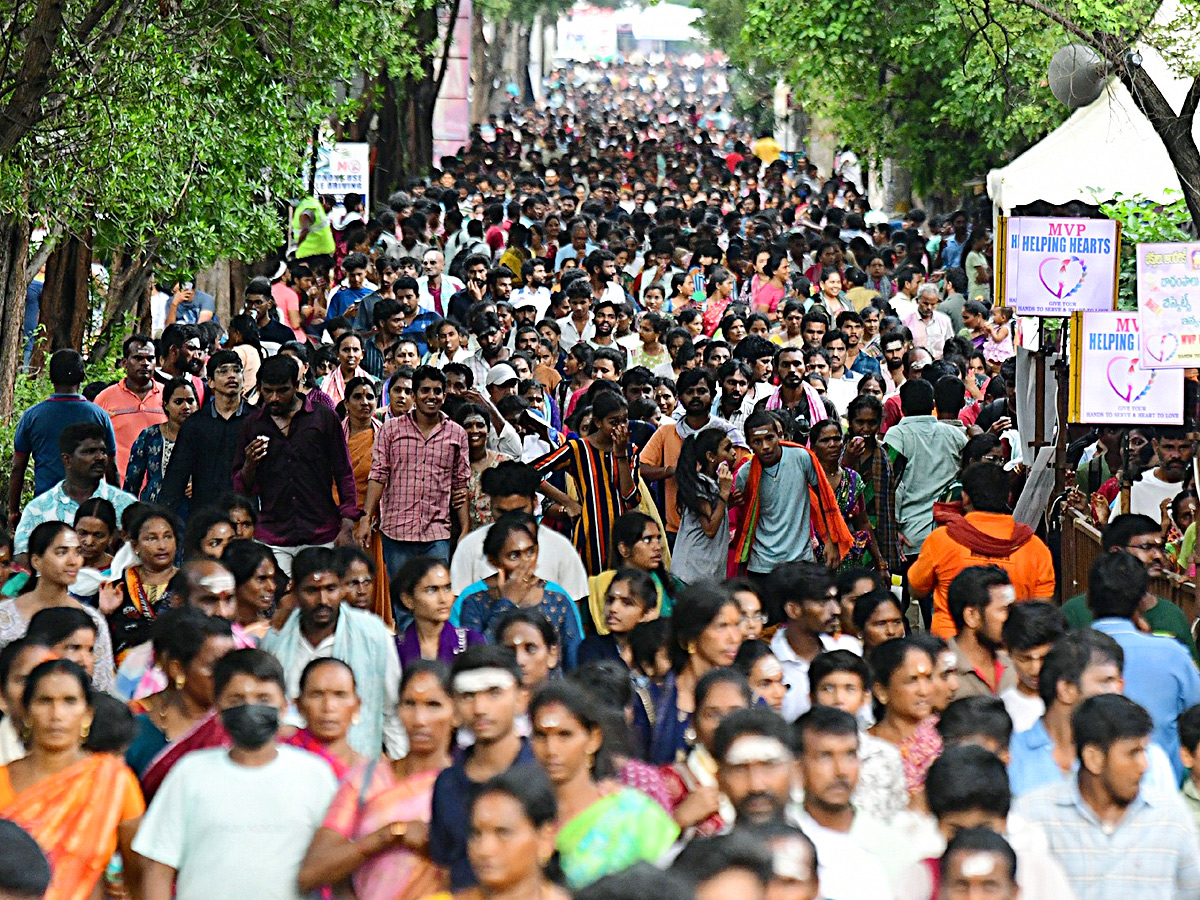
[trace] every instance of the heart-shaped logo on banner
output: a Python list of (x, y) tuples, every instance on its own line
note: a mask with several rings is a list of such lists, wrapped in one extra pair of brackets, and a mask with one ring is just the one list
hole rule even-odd
[(1139, 369), (1135, 358), (1119, 356), (1113, 358), (1108, 365), (1107, 370), (1108, 381), (1117, 396), (1127, 403), (1133, 402), (1135, 398), (1140, 399), (1153, 381), (1153, 371)]
[(1145, 339), (1145, 349), (1151, 359), (1160, 363), (1165, 363), (1174, 357), (1179, 347), (1179, 337), (1173, 333), (1159, 334)]
[(1041, 262), (1038, 270), (1040, 279), (1047, 291), (1057, 299), (1064, 299), (1077, 291), (1086, 277), (1086, 265), (1083, 260), (1076, 256), (1069, 257), (1048, 257)]

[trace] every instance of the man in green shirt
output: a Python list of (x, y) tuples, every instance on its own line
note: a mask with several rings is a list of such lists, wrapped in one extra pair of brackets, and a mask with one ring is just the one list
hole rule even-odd
[[(1124, 551), (1136, 557), (1146, 566), (1148, 575), (1153, 578), (1163, 575), (1164, 541), (1160, 525), (1146, 515), (1126, 514), (1112, 519), (1102, 535), (1102, 545), (1105, 552)], [(1170, 601), (1148, 593), (1142, 602), (1140, 609), (1141, 616), (1154, 633), (1171, 636), (1187, 647), (1194, 660), (1200, 661), (1187, 617), (1179, 607)], [(1086, 602), (1086, 594), (1081, 594), (1063, 603), (1062, 611), (1071, 628), (1085, 628), (1091, 625), (1093, 618)]]

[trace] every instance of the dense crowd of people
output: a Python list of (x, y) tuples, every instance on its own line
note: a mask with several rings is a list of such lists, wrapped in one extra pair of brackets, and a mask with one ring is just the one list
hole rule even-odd
[(491, 117), (459, 155), (369, 210), (358, 196), (305, 198), (291, 215), (291, 249), (273, 276), (250, 279), (241, 311), (220, 323), (213, 298), (184, 281), (156, 302), (153, 328), (125, 339), (118, 383), (90, 384), (81, 354), (59, 349), (47, 363), (53, 393), (24, 413), (17, 428), (7, 530), (0, 536), (0, 896), (57, 900), (354, 897), (364, 900), (634, 900), (856, 900), (1200, 898), (1200, 673), (1188, 615), (1151, 591), (1151, 578), (1193, 565), (1196, 503), (1187, 431), (1103, 428), (1076, 443), (1077, 484), (1063, 502), (1096, 517), (1105, 541), (1083, 596), (1063, 598), (1050, 546), (1011, 514), (1027, 469), (1016, 415), (1017, 321), (992, 302), (988, 220), (975, 210), (893, 220), (869, 206), (857, 157), (843, 148), (831, 173), (738, 126), (721, 69), (641, 62), (563, 68), (547, 84), (548, 105)]

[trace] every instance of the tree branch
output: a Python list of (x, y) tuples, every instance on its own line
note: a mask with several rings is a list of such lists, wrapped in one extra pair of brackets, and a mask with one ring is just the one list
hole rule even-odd
[(448, 60), (454, 39), (457, 18), (462, 0), (452, 0), (439, 66), (434, 75), (434, 96), (438, 95), (448, 68)]
[(4, 155), (26, 136), (40, 118), (40, 107), (51, 86), (54, 70), (53, 59), (61, 39), (64, 23), (65, 0), (40, 0), (30, 27), (21, 68), (17, 75), (14, 91), (0, 116), (4, 123), (0, 130), (0, 155)]
[(117, 0), (98, 0), (95, 6), (88, 12), (75, 30), (75, 39), (80, 43), (84, 43), (91, 32), (96, 28), (107, 13), (115, 4)]
[(58, 238), (63, 234), (63, 227), (61, 223), (55, 223), (42, 241), (38, 249), (29, 262), (26, 268), (26, 284), (31, 283), (41, 269), (47, 262), (58, 242)]
[(1180, 111), (1180, 119), (1190, 127), (1190, 125), (1200, 103), (1200, 75), (1193, 80)]
[[(1028, 8), (1053, 21), (1069, 33), (1096, 50), (1104, 56), (1111, 65), (1119, 67), (1123, 64), (1123, 60), (1110, 46), (1110, 41), (1098, 40), (1096, 34), (1087, 31), (1069, 18), (1040, 0), (1007, 0), (1015, 5)], [(1109, 35), (1114, 41), (1119, 40), (1115, 35)]]

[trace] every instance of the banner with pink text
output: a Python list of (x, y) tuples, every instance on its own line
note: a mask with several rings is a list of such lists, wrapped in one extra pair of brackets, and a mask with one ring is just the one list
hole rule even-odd
[(1138, 310), (1142, 339), (1142, 364), (1146, 366), (1173, 368), (1200, 367), (1200, 243), (1145, 243), (1137, 245), (1137, 288)]
[(1091, 424), (1144, 424), (1175, 425), (1183, 423), (1184, 373), (1179, 369), (1146, 368), (1141, 364), (1144, 347), (1136, 313), (1131, 312), (1087, 312), (1076, 315), (1072, 322), (1072, 353), (1070, 361), (1070, 422)]
[(1115, 308), (1119, 249), (1119, 224), (1110, 219), (1013, 217), (1002, 221), (999, 236), (1002, 243), (997, 254), (1000, 263), (1003, 304), (1014, 308), (1019, 315), (1064, 317), (1080, 311), (1111, 310)]

